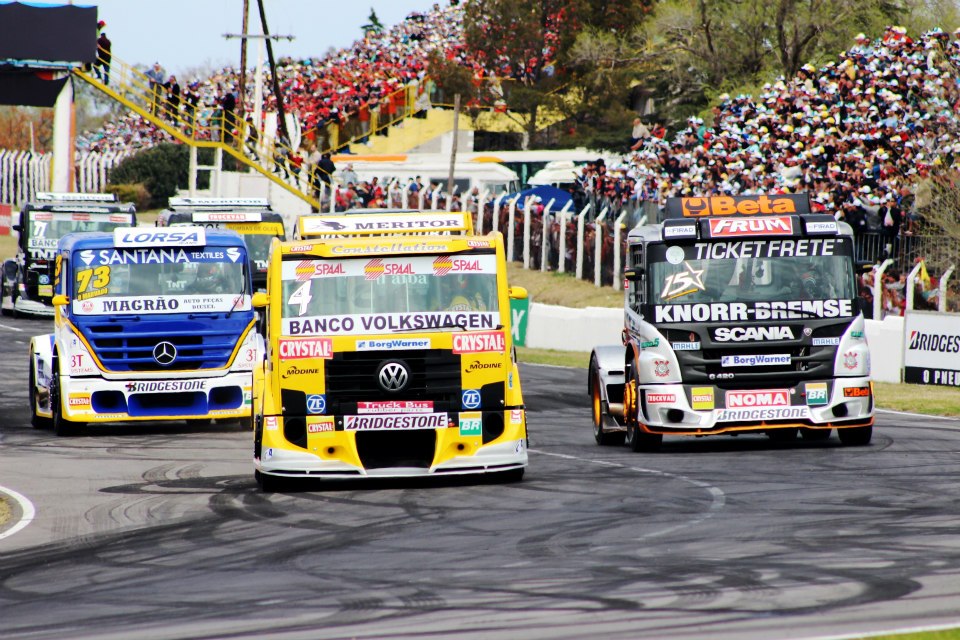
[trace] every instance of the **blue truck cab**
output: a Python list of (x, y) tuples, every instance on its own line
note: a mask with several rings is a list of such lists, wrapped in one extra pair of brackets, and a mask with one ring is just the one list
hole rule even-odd
[(262, 359), (263, 341), (255, 329), (251, 275), (243, 239), (234, 231), (181, 226), (173, 228), (137, 227), (116, 229), (111, 233), (72, 233), (62, 237), (57, 246), (54, 281), (54, 333), (33, 337), (30, 347), (29, 393), (34, 427), (51, 425), (57, 435), (70, 435), (84, 424), (124, 421), (241, 419), (250, 416), (253, 367)]

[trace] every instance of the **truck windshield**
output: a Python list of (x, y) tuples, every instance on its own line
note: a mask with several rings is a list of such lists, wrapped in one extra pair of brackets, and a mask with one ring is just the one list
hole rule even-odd
[(184, 313), (240, 311), (250, 309), (250, 290), (245, 286), (246, 262), (243, 250), (236, 247), (207, 249), (120, 249), (78, 250), (73, 257), (72, 311), (80, 315), (100, 315), (124, 313)]
[(828, 238), (703, 242), (686, 245), (652, 245), (648, 250), (648, 302), (659, 305), (696, 303), (849, 299), (857, 297), (853, 267), (850, 239), (845, 237)]
[(413, 331), (437, 329), (494, 329), (500, 325), (498, 296), (496, 255), (492, 254), (461, 254), (379, 258), (285, 260), (282, 264), (282, 303), (283, 333), (288, 334), (352, 334)]
[(56, 249), (58, 241), (62, 236), (72, 232), (110, 232), (119, 227), (132, 226), (134, 217), (128, 213), (47, 212), (43, 211), (31, 211), (28, 217), (27, 248), (32, 253), (37, 250)]
[(269, 256), (269, 252), (272, 240), (277, 235), (269, 233), (243, 233), (242, 237), (247, 247), (247, 251), (256, 266), (258, 271), (266, 272)]

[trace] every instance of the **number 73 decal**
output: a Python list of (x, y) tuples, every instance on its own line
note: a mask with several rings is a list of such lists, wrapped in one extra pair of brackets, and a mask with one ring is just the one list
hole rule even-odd
[(663, 289), (661, 295), (661, 300), (668, 300), (699, 291), (703, 291), (705, 287), (702, 280), (702, 276), (704, 269), (695, 270), (685, 261), (683, 264), (685, 270), (670, 275), (665, 278)]

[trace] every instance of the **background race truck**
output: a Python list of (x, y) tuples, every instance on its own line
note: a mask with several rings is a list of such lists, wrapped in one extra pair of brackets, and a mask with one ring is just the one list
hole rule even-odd
[(50, 193), (40, 192), (21, 209), (19, 223), (12, 228), (19, 233), (17, 256), (4, 262), (2, 290), (0, 294), (0, 308), (4, 315), (28, 314), (49, 316), (53, 314), (51, 300), (53, 293), (54, 261), (58, 240), (68, 233), (76, 231), (110, 231), (119, 227), (129, 227), (136, 224), (135, 211), (133, 204), (118, 203), (114, 194)]
[(264, 491), (274, 490), (283, 478), (320, 478), (389, 477), (491, 473), (519, 481), (527, 464), (526, 421), (518, 370), (511, 341), (509, 299), (527, 297), (524, 288), (508, 288), (502, 236), (472, 237), (469, 214), (435, 212), (312, 217), (329, 237), (277, 244), (272, 252), (268, 295), (256, 294), (255, 305), (268, 304), (268, 357), (254, 389), (254, 472)]
[(106, 233), (74, 233), (62, 238), (57, 248), (54, 305), (54, 334), (35, 336), (30, 343), (29, 395), (35, 427), (51, 424), (57, 435), (69, 435), (84, 423), (182, 419), (193, 420), (249, 418), (252, 392), (252, 370), (262, 357), (262, 338), (254, 329), (250, 276), (244, 242), (235, 232), (183, 226), (164, 229), (137, 227)]
[(254, 291), (266, 291), (268, 257), (272, 238), (285, 239), (284, 221), (280, 214), (271, 210), (269, 202), (262, 198), (170, 198), (168, 208), (159, 214), (156, 222), (156, 226), (196, 225), (208, 228), (226, 228), (235, 231), (241, 235), (246, 245), (253, 279)]
[(869, 357), (855, 279), (851, 229), (829, 215), (811, 214), (807, 195), (756, 196), (668, 199), (664, 223), (639, 227), (630, 232), (626, 278), (624, 346), (597, 347), (591, 355), (588, 388), (592, 401), (595, 438), (602, 445), (627, 442), (634, 451), (658, 448), (664, 435), (703, 435), (759, 431), (776, 440), (793, 440), (799, 431), (806, 440), (826, 439), (836, 427), (842, 444), (865, 445), (871, 440), (874, 412)]

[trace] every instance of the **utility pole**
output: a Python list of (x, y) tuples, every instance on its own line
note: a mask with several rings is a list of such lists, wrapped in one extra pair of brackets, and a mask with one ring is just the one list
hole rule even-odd
[(263, 0), (257, 0), (262, 28), (262, 32), (266, 38), (266, 45), (273, 83), (274, 93), (277, 102), (278, 116), (278, 123), (281, 135), (288, 145), (292, 142), (288, 132), (286, 123), (283, 97), (277, 75), (271, 40), (270, 41)]
[[(246, 59), (247, 55), (247, 41), (245, 37), (241, 41), (241, 48), (239, 78), (239, 109), (241, 120), (245, 114), (245, 92), (246, 78), (245, 76), (247, 63)], [(249, 0), (243, 0), (243, 7), (242, 26), (241, 33), (246, 35), (248, 31)]]
[[(260, 48), (260, 56), (258, 56), (257, 71), (255, 78), (255, 96), (253, 110), (256, 117), (256, 126), (260, 126), (259, 115), (261, 111), (262, 91), (262, 76), (259, 69), (262, 65), (262, 48)], [(284, 39), (290, 41), (294, 40), (294, 36), (290, 35), (272, 35), (252, 34), (244, 32), (240, 34), (222, 34), (225, 39), (240, 39), (244, 41), (251, 39), (263, 41), (277, 40)], [(239, 99), (242, 103), (245, 87), (245, 76), (241, 70), (240, 88), (241, 94)]]
[(448, 211), (452, 202), (454, 185), (455, 169), (458, 141), (458, 132), (461, 96), (457, 92), (454, 97), (454, 110), (453, 135), (447, 187)]

